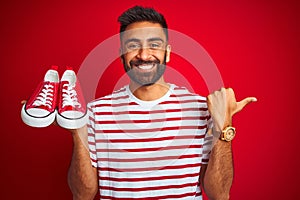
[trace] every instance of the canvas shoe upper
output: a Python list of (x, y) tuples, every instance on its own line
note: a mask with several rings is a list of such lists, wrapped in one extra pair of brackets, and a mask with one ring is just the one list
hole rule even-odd
[(85, 101), (81, 89), (80, 84), (78, 80), (74, 71), (69, 67), (64, 73), (60, 81), (59, 97), (58, 104), (58, 111), (56, 117), (57, 123), (62, 127), (70, 129), (74, 129), (79, 128), (83, 126), (87, 123), (87, 113)]
[(30, 126), (37, 127), (45, 127), (51, 124), (55, 119), (56, 110), (57, 102), (57, 95), (59, 83), (59, 75), (57, 71), (57, 66), (52, 66), (52, 68), (47, 71), (42, 82), (38, 86), (27, 102), (23, 106), (21, 112), (21, 117), (24, 123)]

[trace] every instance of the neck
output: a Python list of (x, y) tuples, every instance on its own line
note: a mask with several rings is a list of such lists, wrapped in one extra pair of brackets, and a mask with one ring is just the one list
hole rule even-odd
[(163, 77), (161, 77), (156, 83), (148, 86), (142, 86), (133, 81), (131, 81), (129, 87), (134, 96), (141, 100), (146, 101), (151, 101), (156, 100), (160, 98), (165, 95), (168, 91), (170, 86), (164, 81)]

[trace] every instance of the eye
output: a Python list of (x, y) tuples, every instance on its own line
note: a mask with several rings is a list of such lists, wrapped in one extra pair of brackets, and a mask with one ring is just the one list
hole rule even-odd
[(128, 43), (126, 47), (128, 48), (126, 49), (133, 50), (140, 49), (141, 47), (142, 46), (138, 43)]
[(162, 44), (158, 42), (152, 42), (154, 43), (150, 43), (149, 46), (149, 47), (153, 49), (157, 49), (161, 48)]

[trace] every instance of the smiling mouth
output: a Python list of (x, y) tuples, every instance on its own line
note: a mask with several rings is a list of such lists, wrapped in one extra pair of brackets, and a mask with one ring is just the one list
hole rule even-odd
[(142, 70), (150, 70), (156, 66), (156, 64), (154, 63), (150, 64), (146, 64), (136, 65), (133, 66), (136, 67)]
[(148, 61), (138, 60), (134, 60), (129, 63), (131, 67), (131, 69), (136, 68), (137, 70), (146, 71), (150, 71), (152, 70), (159, 65), (159, 61), (158, 60)]

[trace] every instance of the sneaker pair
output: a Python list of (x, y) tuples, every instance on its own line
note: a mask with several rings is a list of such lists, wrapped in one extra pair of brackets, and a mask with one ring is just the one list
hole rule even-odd
[(59, 81), (59, 74), (57, 70), (59, 68), (56, 66), (52, 66), (52, 68), (47, 71), (42, 82), (38, 86), (33, 94), (29, 99), (23, 106), (21, 112), (21, 116), (24, 123), (30, 126), (35, 127), (45, 127), (50, 125), (56, 120), (59, 125), (64, 128), (70, 129), (74, 129), (79, 128), (83, 126), (87, 123), (87, 114), (86, 105), (82, 93), (79, 82), (73, 69), (69, 67), (66, 70), (63, 74), (62, 78)]

